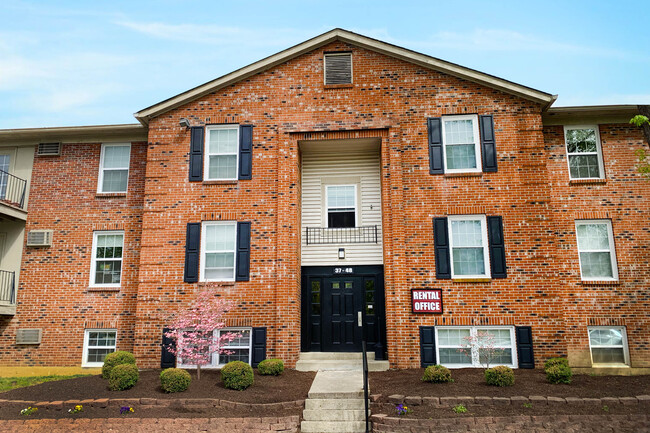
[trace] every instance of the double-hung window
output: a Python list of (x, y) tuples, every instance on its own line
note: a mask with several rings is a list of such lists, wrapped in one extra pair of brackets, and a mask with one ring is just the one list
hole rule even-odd
[(615, 251), (612, 230), (611, 221), (607, 220), (578, 220), (576, 223), (576, 228), (580, 267), (582, 280), (589, 281), (597, 280), (612, 281), (618, 280), (618, 276)]
[(461, 327), (452, 326), (448, 327), (436, 327), (436, 343), (438, 363), (451, 368), (478, 367), (504, 365), (511, 367), (517, 367), (514, 331), (514, 327)]
[(124, 235), (124, 231), (99, 231), (93, 233), (93, 241), (91, 265), (91, 272), (90, 287), (119, 287), (121, 282), (121, 276), (123, 255)]
[(482, 172), (481, 164), (480, 141), (478, 122), (478, 117), (475, 115), (460, 115), (458, 116), (446, 116), (442, 118), (442, 128), (444, 163), (444, 173), (473, 172)]
[(237, 222), (225, 222), (211, 221), (202, 223), (202, 234), (201, 238), (202, 242), (201, 272), (201, 281), (235, 281), (235, 259)]
[(485, 215), (473, 215), (469, 216), (449, 216), (449, 235), (451, 254), (451, 264), (452, 278), (490, 278), (489, 252), (489, 248)]
[(601, 365), (629, 365), (629, 357), (625, 327), (588, 327), (589, 341), (592, 359), (592, 364), (596, 366)]
[(334, 228), (347, 228), (356, 227), (357, 217), (357, 185), (326, 185), (327, 217), (327, 227)]
[[(209, 362), (202, 368), (219, 368), (232, 361), (241, 361), (250, 364), (252, 353), (251, 347), (252, 343), (251, 333), (251, 328), (224, 328), (215, 331), (209, 338), (218, 339), (224, 334), (231, 333), (239, 336), (220, 347), (227, 353), (220, 353), (206, 354), (206, 358), (210, 356)], [(179, 359), (177, 364), (181, 368), (191, 368), (196, 366)], [(182, 339), (180, 344), (183, 344)]]
[(109, 354), (115, 352), (116, 348), (116, 337), (117, 331), (114, 329), (85, 329), (82, 365), (84, 367), (102, 367), (105, 357)]
[(239, 125), (216, 125), (206, 127), (206, 156), (204, 159), (205, 168), (204, 166), (205, 180), (236, 180), (238, 176), (239, 140)]
[(100, 162), (100, 168), (98, 184), (98, 193), (127, 193), (131, 145), (127, 143), (117, 143), (115, 144), (102, 144)]
[(599, 135), (599, 130), (597, 126), (565, 126), (564, 131), (569, 170), (570, 179), (574, 180), (579, 179), (599, 179), (604, 178), (604, 171), (602, 155), (602, 150)]

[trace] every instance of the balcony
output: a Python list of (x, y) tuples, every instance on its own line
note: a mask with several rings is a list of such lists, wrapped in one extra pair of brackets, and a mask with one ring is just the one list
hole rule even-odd
[(306, 245), (331, 244), (352, 244), (356, 243), (377, 244), (379, 240), (379, 227), (376, 225), (369, 226), (342, 228), (307, 227), (305, 227)]
[(26, 184), (26, 180), (22, 179), (0, 169), (0, 202), (24, 210)]
[(15, 278), (15, 272), (10, 271), (0, 270), (0, 315), (14, 315), (16, 310)]

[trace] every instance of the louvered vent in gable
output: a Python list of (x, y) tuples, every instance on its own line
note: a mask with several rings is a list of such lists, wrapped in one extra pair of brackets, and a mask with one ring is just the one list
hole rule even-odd
[(351, 53), (331, 53), (329, 54), (325, 54), (324, 58), (325, 66), (325, 85), (348, 84), (352, 84), (352, 57)]
[(39, 143), (37, 152), (38, 156), (56, 156), (60, 155), (60, 151), (61, 143), (55, 142), (57, 143)]
[(22, 345), (37, 344), (41, 343), (42, 329), (18, 329), (16, 332), (16, 344)]

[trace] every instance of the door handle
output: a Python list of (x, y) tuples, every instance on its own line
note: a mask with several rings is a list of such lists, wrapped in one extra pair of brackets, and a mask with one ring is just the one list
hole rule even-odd
[(362, 313), (361, 311), (358, 311), (358, 326), (361, 327), (363, 326)]

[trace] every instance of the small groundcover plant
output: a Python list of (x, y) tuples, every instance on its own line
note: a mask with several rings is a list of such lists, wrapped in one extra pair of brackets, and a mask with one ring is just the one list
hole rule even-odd
[(467, 412), (467, 408), (464, 405), (460, 404), (455, 406), (452, 409), (454, 412), (458, 414)]
[(401, 416), (411, 413), (412, 411), (410, 408), (402, 404), (398, 404), (397, 406), (396, 404), (396, 410), (398, 415)]
[(30, 406), (20, 411), (20, 414), (24, 416), (29, 416), (37, 412), (38, 410), (37, 408), (33, 407)]
[(75, 407), (68, 410), (68, 412), (72, 414), (76, 414), (83, 411), (83, 406), (81, 405), (76, 405)]
[(134, 412), (134, 411), (133, 407), (127, 406), (122, 406), (120, 409), (120, 414), (122, 415), (126, 415)]

